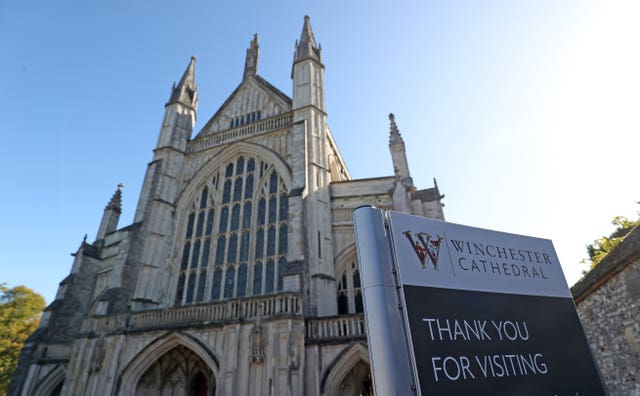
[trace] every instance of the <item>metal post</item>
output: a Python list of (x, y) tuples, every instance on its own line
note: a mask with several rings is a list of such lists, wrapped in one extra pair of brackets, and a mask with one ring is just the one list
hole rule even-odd
[(358, 257), (361, 275), (363, 296), (365, 308), (365, 319), (371, 365), (373, 387), (376, 395), (411, 395), (416, 392), (410, 360), (408, 345), (403, 326), (403, 319), (400, 302), (398, 298), (394, 278), (390, 244), (385, 231), (382, 211), (372, 207), (362, 207), (354, 210), (354, 220)]

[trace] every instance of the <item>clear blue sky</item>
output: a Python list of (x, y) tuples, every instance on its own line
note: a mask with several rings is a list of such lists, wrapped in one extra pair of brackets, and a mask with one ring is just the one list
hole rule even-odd
[(199, 95), (197, 132), (241, 81), (245, 51), (254, 33), (259, 33), (260, 56), (258, 73), (289, 95), (294, 40), (299, 37), (305, 13), (310, 15), (316, 39), (322, 44), (329, 124), (354, 179), (393, 174), (388, 148), (388, 113), (393, 111), (406, 143), (412, 176), (418, 188), (430, 187), (435, 176), (443, 193), (447, 221), (553, 239), (570, 285), (578, 279), (587, 243), (613, 229), (609, 222), (615, 215), (635, 216), (640, 198), (637, 158), (640, 128), (640, 53), (638, 49), (640, 2), (517, 1), (353, 1), (230, 2), (107, 1), (0, 1), (0, 132), (0, 169), (3, 186), (0, 198), (0, 280), (12, 285), (24, 284), (43, 294), (51, 303), (59, 282), (70, 272), (72, 256), (86, 232), (93, 241), (104, 208), (119, 182), (125, 185), (120, 227), (131, 224), (147, 162), (151, 157), (172, 83), (180, 78), (191, 56), (196, 54)]

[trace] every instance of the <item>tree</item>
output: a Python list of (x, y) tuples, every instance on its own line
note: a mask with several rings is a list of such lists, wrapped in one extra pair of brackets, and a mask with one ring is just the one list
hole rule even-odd
[(591, 269), (601, 262), (603, 258), (621, 242), (632, 229), (640, 224), (640, 217), (636, 220), (633, 221), (623, 216), (618, 216), (613, 219), (612, 224), (618, 227), (608, 236), (604, 236), (594, 241), (593, 243), (586, 246), (587, 251), (589, 258), (581, 260), (584, 263), (589, 264)]
[(40, 315), (45, 306), (45, 300), (41, 295), (24, 286), (9, 288), (4, 284), (0, 284), (0, 394), (6, 394), (11, 378), (16, 367), (21, 350), (28, 336), (35, 331), (39, 323)]

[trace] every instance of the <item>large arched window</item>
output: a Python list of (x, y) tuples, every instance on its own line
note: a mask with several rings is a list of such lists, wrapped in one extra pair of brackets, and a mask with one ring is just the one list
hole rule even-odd
[(356, 260), (354, 259), (348, 262), (344, 270), (337, 278), (338, 283), (337, 288), (337, 298), (338, 314), (345, 314), (363, 312), (363, 303), (360, 276)]
[(232, 298), (273, 293), (282, 290), (282, 275), (287, 258), (288, 210), (287, 190), (282, 179), (273, 166), (257, 157), (241, 156), (221, 166), (211, 179), (202, 186), (192, 203), (186, 217), (178, 270), (178, 281), (175, 300), (176, 305), (206, 302)]

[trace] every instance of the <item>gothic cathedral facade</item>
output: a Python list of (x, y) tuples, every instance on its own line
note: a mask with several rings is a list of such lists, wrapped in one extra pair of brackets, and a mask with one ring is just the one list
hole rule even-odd
[(292, 98), (259, 76), (257, 35), (248, 48), (242, 81), (211, 119), (192, 138), (198, 100), (195, 72), (196, 59), (192, 58), (179, 83), (173, 87), (152, 159), (147, 168), (133, 223), (118, 229), (122, 189), (120, 185), (104, 211), (95, 242), (83, 242), (75, 255), (70, 275), (61, 282), (55, 300), (45, 309), (40, 326), (25, 345), (9, 393), (21, 395), (371, 395), (369, 360), (352, 220), (352, 211), (363, 204), (443, 219), (442, 198), (436, 186), (419, 191), (412, 183), (403, 140), (391, 114), (389, 144), (394, 168), (391, 176), (353, 180), (325, 121), (324, 64), (307, 16), (296, 44), (292, 69)]

